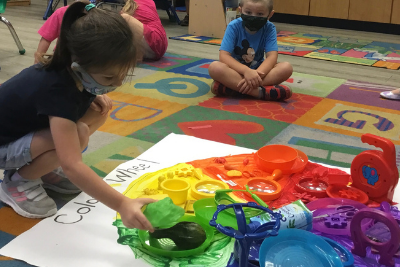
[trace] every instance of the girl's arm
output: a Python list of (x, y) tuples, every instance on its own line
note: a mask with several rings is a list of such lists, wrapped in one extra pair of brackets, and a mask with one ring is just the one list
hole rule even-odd
[(34, 64), (38, 64), (36, 63), (40, 62), (40, 58), (41, 58), (43, 54), (47, 53), (48, 50), (50, 46), (51, 42), (42, 37), (40, 41), (39, 42), (37, 50), (34, 57), (35, 59)]
[[(67, 119), (56, 117), (49, 117), (50, 123), (50, 127), (58, 158), (63, 171), (70, 180), (83, 191), (112, 209), (120, 213), (122, 221), (126, 227), (143, 229), (153, 231), (151, 224), (146, 218), (141, 211), (142, 206), (155, 201), (151, 199), (131, 199), (121, 194), (111, 187), (90, 168), (82, 162), (82, 153), (81, 155), (82, 146), (87, 145), (80, 143), (77, 124)], [(87, 139), (89, 136), (89, 131), (87, 131)]]

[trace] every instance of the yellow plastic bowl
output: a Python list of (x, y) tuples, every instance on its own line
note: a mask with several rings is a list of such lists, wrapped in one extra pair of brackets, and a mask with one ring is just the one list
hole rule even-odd
[(164, 193), (168, 195), (172, 200), (175, 205), (179, 205), (183, 204), (187, 201), (188, 193), (188, 192), (190, 188), (190, 184), (186, 180), (180, 179), (168, 179), (164, 181), (160, 185)]
[(225, 183), (221, 181), (215, 180), (202, 180), (204, 181), (200, 181), (195, 184), (194, 185), (191, 190), (192, 197), (197, 198), (195, 199), (212, 198), (216, 195), (215, 194), (216, 190), (221, 189), (229, 189), (229, 186)]

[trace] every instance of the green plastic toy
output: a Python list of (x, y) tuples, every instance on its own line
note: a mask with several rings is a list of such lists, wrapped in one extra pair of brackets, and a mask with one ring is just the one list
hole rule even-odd
[(143, 247), (150, 252), (154, 253), (154, 254), (166, 257), (173, 258), (187, 257), (202, 254), (209, 246), (214, 237), (214, 229), (207, 224), (206, 224), (197, 217), (188, 215), (185, 215), (179, 219), (179, 222), (193, 222), (198, 224), (204, 229), (206, 236), (206, 240), (199, 246), (195, 248), (189, 249), (181, 249), (171, 240), (167, 238), (160, 239), (152, 238), (148, 231), (139, 230), (138, 232), (140, 241)]
[(148, 204), (143, 212), (146, 217), (154, 228), (162, 229), (163, 228), (168, 228), (173, 226), (178, 223), (180, 218), (184, 216), (185, 211), (182, 207), (177, 206), (173, 203), (171, 198), (168, 197), (153, 203)]

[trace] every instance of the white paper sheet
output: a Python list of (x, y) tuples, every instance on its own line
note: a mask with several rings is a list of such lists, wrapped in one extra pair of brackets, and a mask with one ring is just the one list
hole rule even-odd
[[(119, 245), (116, 241), (118, 237), (117, 228), (112, 225), (116, 213), (102, 204), (93, 199), (85, 193), (82, 193), (73, 200), (68, 203), (52, 217), (43, 220), (31, 229), (20, 235), (0, 250), (0, 254), (28, 262), (30, 264), (43, 267), (75, 267), (79, 266), (90, 267), (124, 267), (129, 266), (142, 267), (150, 265), (141, 260), (135, 260), (133, 253), (128, 246)], [(170, 134), (136, 159), (123, 164), (111, 172), (105, 179), (109, 184), (122, 183), (116, 189), (121, 192), (134, 180), (146, 172), (151, 172), (183, 162), (199, 159), (236, 154), (250, 153), (254, 150), (233, 146), (182, 135)], [(395, 201), (400, 202), (400, 190), (398, 186)], [(340, 168), (348, 173), (349, 169)]]

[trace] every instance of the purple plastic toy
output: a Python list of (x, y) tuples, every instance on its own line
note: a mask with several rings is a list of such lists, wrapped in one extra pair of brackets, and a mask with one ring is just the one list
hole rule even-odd
[[(351, 237), (355, 246), (352, 250), (352, 253), (365, 258), (367, 253), (366, 248), (370, 247), (378, 251), (380, 256), (379, 263), (388, 266), (394, 266), (395, 262), (393, 258), (400, 246), (400, 228), (396, 221), (390, 212), (390, 205), (384, 201), (380, 206), (383, 211), (375, 209), (367, 208), (362, 209), (356, 213), (351, 221), (350, 227)], [(376, 242), (370, 239), (365, 235), (361, 225), (363, 219), (367, 218), (373, 219), (376, 222), (385, 224), (391, 233), (391, 237), (389, 241), (382, 243)]]
[[(313, 229), (314, 229), (323, 233), (338, 235), (350, 235), (350, 223), (354, 215), (361, 209), (366, 208), (366, 206), (360, 203), (352, 205), (329, 205), (329, 208), (318, 209), (313, 212)], [(368, 229), (372, 224), (373, 220), (369, 219), (362, 222), (362, 230), (364, 231)]]

